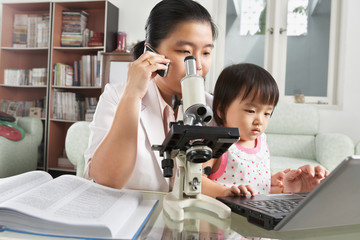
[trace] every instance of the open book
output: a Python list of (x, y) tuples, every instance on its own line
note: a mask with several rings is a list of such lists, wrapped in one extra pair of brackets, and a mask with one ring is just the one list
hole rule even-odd
[(82, 178), (70, 175), (63, 175), (53, 179), (49, 173), (42, 171), (34, 171), (11, 177), (0, 179), (0, 225), (1, 231), (12, 231), (55, 236), (62, 236), (87, 238), (114, 239), (132, 239), (136, 238), (142, 229), (157, 203), (157, 200), (143, 200), (140, 192), (128, 190), (119, 190), (103, 186)]

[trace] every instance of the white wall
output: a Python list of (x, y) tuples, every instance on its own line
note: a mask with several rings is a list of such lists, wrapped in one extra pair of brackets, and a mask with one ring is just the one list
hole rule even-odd
[(119, 8), (119, 21), (118, 25), (119, 31), (123, 31), (127, 33), (127, 42), (129, 46), (139, 41), (145, 40), (145, 24), (150, 11), (160, 0), (111, 0), (112, 3)]
[(357, 24), (360, 22), (360, 15), (358, 12), (360, 8), (360, 1), (356, 0), (341, 0), (343, 1), (345, 16), (344, 41), (341, 47), (342, 53), (343, 53), (341, 61), (339, 79), (342, 89), (340, 91), (340, 101), (342, 103), (339, 109), (320, 109), (320, 115), (321, 123), (320, 130), (323, 132), (338, 132), (343, 133), (351, 137), (354, 142), (356, 143), (360, 141), (360, 78), (359, 70), (360, 64), (359, 58), (360, 54), (360, 32)]
[[(344, 37), (344, 41), (341, 47), (342, 52), (339, 79), (339, 88), (341, 105), (337, 108), (325, 109), (327, 108), (320, 108), (320, 116), (321, 122), (320, 131), (325, 132), (336, 132), (345, 134), (351, 137), (355, 144), (360, 141), (360, 106), (360, 75), (358, 69), (360, 68), (359, 64), (360, 48), (360, 32), (358, 26), (360, 19), (358, 12), (360, 8), (360, 1), (356, 0), (342, 0), (345, 14), (344, 21), (345, 19)], [(110, 2), (119, 7), (119, 31), (125, 31), (128, 35), (128, 43), (131, 44), (144, 39), (145, 35), (144, 26), (150, 10), (159, 0), (111, 0)], [(211, 86), (206, 88), (211, 90), (217, 75), (220, 72), (223, 65), (225, 19), (224, 9), (219, 9), (217, 0), (199, 0), (209, 11), (212, 15), (219, 28), (219, 37), (216, 44), (216, 55), (213, 64), (213, 72), (209, 73)], [(8, 1), (0, 0), (0, 3), (13, 1)], [(24, 0), (21, 2), (31, 2), (31, 0)], [(38, 2), (46, 0), (35, 0)]]

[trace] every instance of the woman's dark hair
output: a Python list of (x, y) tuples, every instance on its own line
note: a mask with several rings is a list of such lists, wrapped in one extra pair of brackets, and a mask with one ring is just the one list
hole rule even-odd
[(215, 86), (213, 105), (213, 110), (215, 122), (219, 125), (224, 125), (226, 113), (226, 111), (230, 104), (238, 97), (242, 95), (242, 100), (246, 99), (249, 96), (253, 96), (253, 101), (256, 97), (260, 97), (261, 104), (267, 104), (275, 106), (277, 105), (279, 97), (279, 91), (276, 82), (269, 72), (261, 67), (254, 64), (244, 63), (240, 64), (236, 64), (226, 67), (219, 76)]
[(169, 36), (178, 24), (183, 22), (190, 21), (208, 22), (211, 26), (214, 40), (217, 36), (217, 30), (215, 25), (208, 11), (201, 5), (195, 1), (191, 0), (162, 0), (152, 9), (146, 23), (145, 29), (146, 33), (145, 40), (138, 43), (133, 47), (132, 52), (134, 59), (137, 59), (143, 53), (144, 49), (144, 43), (147, 42), (155, 49), (158, 47), (162, 40)]

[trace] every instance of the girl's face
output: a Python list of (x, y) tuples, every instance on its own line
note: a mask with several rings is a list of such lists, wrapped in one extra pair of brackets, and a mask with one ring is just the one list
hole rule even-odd
[(226, 111), (226, 114), (224, 123), (225, 127), (235, 127), (239, 129), (240, 135), (240, 139), (239, 144), (245, 146), (250, 147), (254, 147), (255, 139), (263, 133), (266, 129), (272, 113), (274, 106), (260, 103), (257, 99), (253, 100), (253, 97), (251, 93), (246, 99), (242, 100), (242, 95), (237, 97), (229, 106)]
[(213, 41), (211, 26), (208, 22), (189, 21), (178, 24), (166, 39), (162, 40), (162, 41), (157, 49), (158, 52), (163, 55), (171, 61), (167, 77), (163, 78), (157, 75), (155, 79), (157, 85), (164, 96), (170, 97), (175, 94), (181, 97), (181, 86), (180, 81), (185, 75), (185, 65), (184, 60), (186, 56), (195, 56), (197, 64), (197, 74), (205, 78), (205, 77), (209, 70), (211, 64), (212, 52), (214, 46)]

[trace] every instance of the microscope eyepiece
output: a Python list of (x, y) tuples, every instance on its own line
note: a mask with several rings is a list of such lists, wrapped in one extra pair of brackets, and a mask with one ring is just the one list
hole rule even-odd
[(206, 105), (205, 94), (205, 87), (204, 83), (205, 81), (203, 77), (197, 74), (196, 58), (193, 56), (188, 56), (184, 59), (186, 70), (186, 76), (181, 80), (182, 94), (182, 99), (184, 114), (184, 125), (202, 125), (205, 123), (209, 122), (212, 118), (213, 113), (211, 108)]
[(184, 60), (186, 68), (186, 76), (195, 76), (197, 75), (196, 62), (196, 58), (193, 56), (186, 56)]

